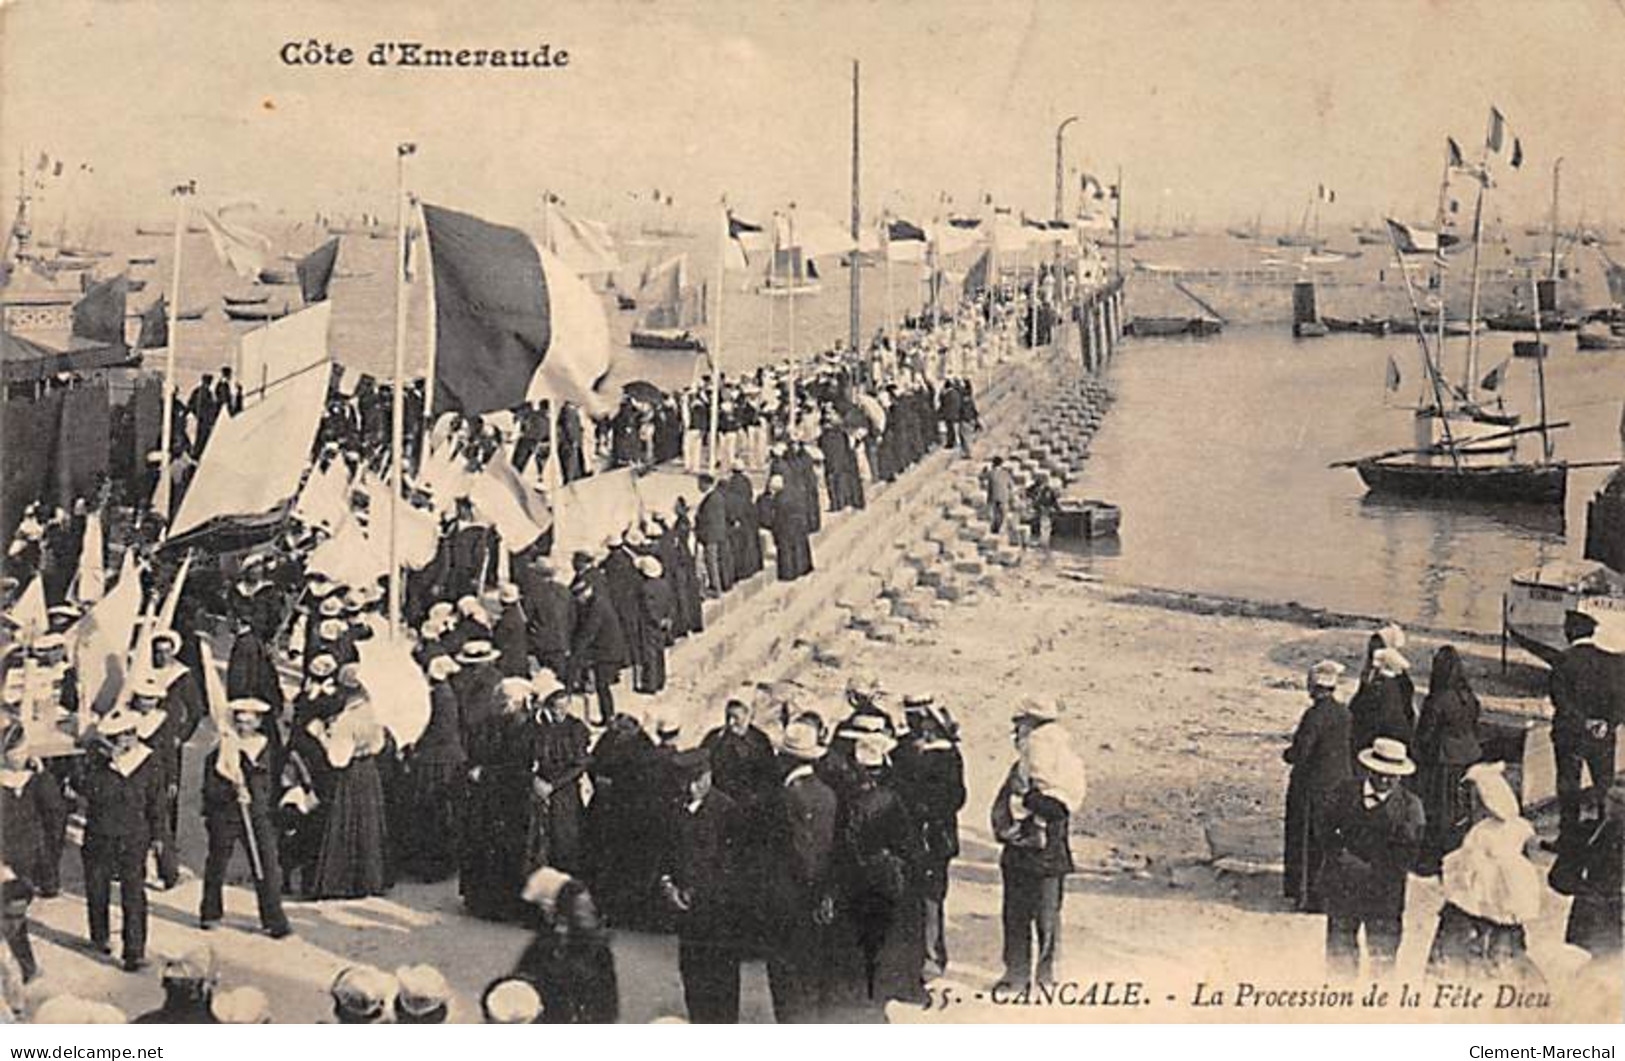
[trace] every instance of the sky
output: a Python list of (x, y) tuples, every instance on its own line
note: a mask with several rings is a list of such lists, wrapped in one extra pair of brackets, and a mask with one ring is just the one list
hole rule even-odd
[[(246, 197), (289, 216), (391, 210), (395, 142), (416, 141), (408, 183), (426, 199), (508, 221), (532, 215), (546, 190), (590, 216), (623, 217), (639, 210), (630, 193), (669, 192), (692, 223), (725, 195), (743, 213), (764, 214), (790, 200), (844, 219), (848, 211), (851, 61), (861, 61), (863, 211), (929, 215), (942, 192), (967, 209), (983, 195), (1038, 215), (1052, 208), (1056, 124), (1077, 114), (1066, 136), (1067, 166), (1111, 179), (1121, 165), (1129, 220), (1228, 225), (1260, 214), (1267, 228), (1295, 222), (1318, 184), (1338, 191), (1323, 220), (1374, 223), (1383, 213), (1432, 214), (1447, 134), (1476, 156), (1494, 102), (1525, 146), (1521, 172), (1497, 162), (1493, 210), (1510, 218), (1542, 218), (1549, 206), (1552, 162), (1562, 155), (1564, 212), (1625, 224), (1625, 0), (1097, 0), (822, 2), (516, 2), (157, 0), (0, 0), (0, 190), (15, 195), (17, 158), (62, 157), (70, 174), (45, 191), (45, 217), (71, 202), (76, 216), (163, 221), (171, 185), (193, 179), (206, 197)], [(441, 47), (567, 48), (570, 65), (549, 71), (284, 66), (277, 54), (285, 43), (315, 38), (367, 52), (376, 42), (414, 40)]]

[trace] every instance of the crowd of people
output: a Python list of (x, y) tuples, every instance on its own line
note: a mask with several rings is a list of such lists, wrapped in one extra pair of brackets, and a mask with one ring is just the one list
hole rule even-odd
[[(293, 933), (287, 903), (386, 894), (397, 880), (455, 881), (470, 915), (535, 927), (538, 935), (513, 975), (534, 991), (541, 1020), (614, 1020), (616, 999), (605, 926), (676, 932), (690, 1019), (737, 1020), (740, 961), (766, 957), (781, 1020), (874, 1014), (887, 999), (912, 998), (947, 966), (942, 908), (964, 792), (956, 725), (927, 695), (885, 705), (877, 683), (851, 689), (847, 717), (829, 718), (786, 702), (726, 704), (723, 724), (683, 749), (681, 720), (659, 706), (667, 649), (703, 627), (702, 602), (763, 571), (769, 550), (781, 581), (812, 572), (811, 540), (827, 511), (864, 507), (866, 490), (903, 474), (934, 448), (964, 449), (978, 424), (970, 379), (973, 351), (1006, 356), (1015, 317), (996, 307), (977, 322), (912, 333), (895, 350), (884, 336), (863, 354), (834, 349), (811, 365), (766, 368), (711, 395), (707, 382), (671, 396), (628, 395), (583, 454), (568, 405), (555, 421), (543, 402), (503, 419), (447, 416), (428, 432), (423, 453), (445, 452), (473, 473), (498, 453), (545, 484), (620, 466), (702, 462), (699, 500), (610, 533), (599, 550), (552, 557), (547, 540), (513, 554), (461, 497), (443, 515), (435, 558), (406, 579), (413, 659), (427, 687), (428, 720), (408, 736), (368, 685), (362, 657), (388, 630), (381, 584), (339, 585), (304, 566), (325, 533), (299, 527), (264, 548), (195, 565), (163, 620), (156, 608), (186, 571), (153, 540), (162, 512), (131, 520), (147, 605), (120, 699), (93, 713), (71, 757), (31, 746), (37, 702), (76, 716), (77, 678), (67, 636), (80, 617), (60, 576), (48, 587), (52, 629), (8, 648), (4, 818), (10, 952), (23, 983), (38, 975), (26, 929), (28, 901), (57, 894), (70, 811), (83, 815), (87, 925), (93, 949), (112, 958), (110, 904), (116, 883), (123, 915), (118, 961), (129, 972), (146, 968), (148, 856), (155, 857), (160, 888), (177, 885), (183, 756), (206, 715), (220, 736), (202, 764), (198, 809), (206, 848), (198, 927), (221, 924), (223, 884), (234, 859), (250, 871), (264, 933), (279, 940)], [(387, 459), (388, 390), (363, 379), (351, 395), (332, 394), (317, 464), (381, 472)], [(1064, 816), (1025, 773), (1001, 799), (1012, 850), (1066, 849)], [(25, 526), (8, 558), (7, 597), (73, 557), (73, 520), (60, 512)], [(240, 400), (227, 382), (205, 381), (177, 410), (176, 455), (199, 453), (211, 427)], [(1023, 938), (1037, 925), (1040, 977), (1052, 976), (1057, 896), (1027, 901)], [(183, 983), (170, 1013), (208, 1011), (206, 976), (166, 966), (165, 983)], [(363, 995), (389, 978), (365, 969), (335, 985), (335, 998)], [(207, 696), (211, 652), (228, 640), (222, 704)], [(1045, 866), (1017, 866), (1028, 876), (1071, 864), (1050, 850)], [(629, 670), (636, 709), (614, 694)], [(519, 987), (493, 984), (493, 995), (511, 1001)], [(714, 455), (708, 416), (719, 409)]]
[[(1372, 633), (1356, 690), (1346, 705), (1336, 695), (1344, 667), (1329, 659), (1312, 666), (1307, 679), (1310, 702), (1283, 757), (1291, 766), (1285, 810), (1285, 894), (1299, 911), (1325, 914), (1327, 963), (1334, 974), (1352, 978), (1360, 967), (1361, 941), (1373, 977), (1391, 972), (1402, 938), (1409, 876), (1437, 877), (1445, 900), (1428, 954), (1429, 972), (1444, 977), (1484, 977), (1510, 983), (1539, 983), (1542, 974), (1529, 959), (1526, 932), (1550, 892), (1573, 897), (1564, 939), (1599, 960), (1616, 960), (1622, 951), (1622, 860), (1625, 856), (1625, 783), (1616, 778), (1613, 759), (1618, 727), (1625, 718), (1625, 636), (1605, 618), (1573, 610), (1566, 619), (1570, 647), (1554, 657), (1550, 679), (1552, 742), (1561, 823), (1556, 840), (1539, 841), (1506, 775), (1506, 763), (1485, 744), (1480, 705), (1455, 646), (1445, 644), (1434, 653), (1428, 689), (1418, 711), (1403, 629), (1391, 623)], [(1544, 879), (1531, 857), (1542, 847), (1558, 856)]]

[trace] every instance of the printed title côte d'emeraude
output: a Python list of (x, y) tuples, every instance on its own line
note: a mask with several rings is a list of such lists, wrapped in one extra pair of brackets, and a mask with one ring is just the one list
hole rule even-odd
[(534, 47), (496, 48), (438, 47), (418, 41), (379, 41), (364, 53), (347, 45), (312, 38), (284, 42), (278, 52), (279, 60), (286, 66), (345, 67), (360, 65), (376, 67), (530, 69), (550, 70), (569, 67), (572, 57), (570, 50), (543, 41)]

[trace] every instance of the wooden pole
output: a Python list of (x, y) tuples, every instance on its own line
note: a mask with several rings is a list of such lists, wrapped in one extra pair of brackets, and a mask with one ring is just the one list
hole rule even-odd
[(710, 356), (712, 383), (711, 393), (707, 466), (716, 474), (718, 467), (718, 455), (722, 351), (723, 325), (723, 292), (725, 281), (725, 269), (729, 231), (729, 214), (724, 197), (722, 207), (723, 213), (719, 235), (713, 333)]
[[(154, 496), (172, 500), (169, 489), (171, 452), (173, 441), (173, 418), (176, 360), (179, 332), (178, 326), (184, 238), (188, 223), (187, 196), (191, 194), (190, 185), (182, 185), (174, 188), (172, 192), (176, 204), (172, 263), (167, 325), (168, 335), (165, 358), (164, 395), (162, 410), (160, 479), (159, 487)], [(158, 514), (168, 520), (169, 513), (165, 511)]]
[(1114, 271), (1120, 278), (1122, 274), (1122, 212), (1123, 190), (1123, 175), (1122, 166), (1117, 166), (1117, 182), (1115, 186), (1114, 233), (1115, 246), (1114, 251)]
[(850, 286), (849, 309), (849, 344), (855, 354), (859, 349), (861, 324), (861, 279), (857, 248), (860, 229), (860, 133), (859, 129), (860, 99), (859, 62), (854, 59), (852, 63), (851, 176), (851, 197), (850, 230), (853, 246), (850, 256), (849, 281)]
[(396, 217), (397, 235), (393, 270), (395, 287), (394, 354), (391, 411), (391, 475), (388, 542), (389, 562), (388, 589), (388, 614), (391, 637), (399, 638), (402, 624), (402, 585), (399, 549), (401, 505), (404, 485), (403, 466), (404, 404), (406, 329), (409, 290), (405, 270), (408, 218), (404, 171), (406, 157), (415, 152), (415, 144), (403, 142), (397, 145), (396, 187)]
[(1551, 232), (1549, 278), (1555, 281), (1558, 274), (1558, 237), (1559, 215), (1559, 188), (1561, 167), (1564, 159), (1560, 157), (1553, 163), (1553, 186), (1550, 222)]
[(1391, 225), (1388, 232), (1395, 256), (1397, 270), (1400, 274), (1408, 296), (1418, 328), (1417, 334), (1425, 371), (1431, 385), (1435, 401), (1435, 410), (1440, 420), (1453, 465), (1460, 471), (1460, 455), (1455, 446), (1445, 408), (1438, 370), (1433, 363), (1427, 344), (1426, 330), (1408, 272), (1405, 270), (1403, 256)]

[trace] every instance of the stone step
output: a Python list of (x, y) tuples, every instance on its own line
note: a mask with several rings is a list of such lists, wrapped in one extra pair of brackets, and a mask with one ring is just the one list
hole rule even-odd
[(883, 643), (895, 643), (900, 642), (906, 630), (903, 624), (894, 619), (889, 619), (876, 625), (867, 631), (867, 635), (870, 640)]

